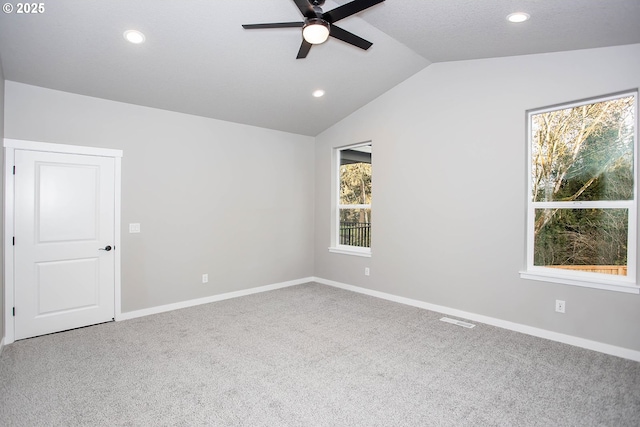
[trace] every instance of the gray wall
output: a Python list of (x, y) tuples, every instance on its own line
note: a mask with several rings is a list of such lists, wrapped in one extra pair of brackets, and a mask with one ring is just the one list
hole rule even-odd
[[(124, 150), (122, 165), (122, 311), (131, 311), (306, 277), (313, 276), (313, 173), (314, 138), (66, 93), (6, 81), (5, 137), (9, 138), (120, 149)], [(128, 223), (141, 222), (142, 234), (128, 234)], [(209, 273), (209, 284), (201, 284), (202, 273)]]
[[(5, 137), (12, 138), (123, 149), (123, 312), (314, 275), (328, 279), (636, 350), (640, 350), (640, 296), (519, 279), (518, 272), (524, 265), (526, 143), (525, 138), (525, 110), (533, 108), (640, 87), (640, 44), (623, 47), (495, 59), (436, 64), (425, 69), (317, 137), (312, 138), (59, 92), (6, 81)], [(373, 257), (365, 258), (329, 253), (331, 147), (373, 140), (374, 196)], [(554, 299), (567, 300), (567, 314), (554, 312)], [(141, 222), (142, 234), (127, 234), (129, 222)], [(211, 284), (202, 286), (199, 275), (208, 272)], [(371, 267), (371, 277), (364, 277), (364, 267)]]
[[(0, 217), (2, 220), (2, 224), (0, 227), (0, 251), (0, 331), (0, 340), (4, 338), (4, 274), (4, 209), (2, 209), (3, 214)], [(3, 74), (2, 63), (0, 58), (0, 138), (2, 138), (4, 134), (4, 128), (5, 82)], [(0, 174), (0, 200), (2, 200), (1, 204), (4, 204), (4, 168)], [(0, 149), (0, 165), (3, 165), (4, 161), (4, 149)]]
[[(640, 87), (640, 44), (622, 47), (528, 56), (433, 64), (316, 137), (316, 200), (315, 276), (474, 313), (640, 351), (640, 296), (520, 279), (518, 273), (525, 265), (526, 159), (525, 110)], [(331, 147), (373, 140), (373, 201), (372, 258), (366, 258), (330, 253), (326, 250), (330, 243)], [(554, 311), (555, 298), (566, 300), (567, 313), (563, 315)], [(364, 277), (364, 267), (371, 267), (371, 277)]]

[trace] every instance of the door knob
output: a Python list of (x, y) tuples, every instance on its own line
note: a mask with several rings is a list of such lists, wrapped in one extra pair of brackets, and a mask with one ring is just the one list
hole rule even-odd
[(110, 251), (112, 250), (112, 247), (109, 245), (108, 245), (104, 248), (99, 248), (99, 250)]

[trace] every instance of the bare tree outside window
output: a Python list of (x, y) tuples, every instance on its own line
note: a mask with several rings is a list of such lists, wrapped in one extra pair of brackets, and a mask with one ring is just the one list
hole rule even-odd
[(532, 222), (534, 241), (533, 265), (619, 275), (627, 275), (630, 209), (634, 209), (634, 141), (636, 118), (634, 94), (597, 102), (558, 108), (530, 115), (531, 171), (531, 205), (535, 214)]

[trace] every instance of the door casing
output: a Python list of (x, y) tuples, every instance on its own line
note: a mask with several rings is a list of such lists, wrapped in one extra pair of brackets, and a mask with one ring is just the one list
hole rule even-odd
[(14, 183), (13, 166), (14, 153), (15, 149), (35, 151), (110, 157), (115, 159), (115, 184), (114, 205), (115, 209), (114, 222), (114, 231), (115, 235), (114, 244), (116, 248), (114, 252), (115, 274), (114, 292), (115, 320), (119, 320), (121, 313), (121, 215), (121, 159), (123, 154), (122, 150), (100, 148), (10, 139), (4, 138), (5, 157), (4, 194), (4, 344), (9, 344), (15, 341), (14, 319), (13, 315), (14, 301), (14, 253), (13, 249), (14, 225)]

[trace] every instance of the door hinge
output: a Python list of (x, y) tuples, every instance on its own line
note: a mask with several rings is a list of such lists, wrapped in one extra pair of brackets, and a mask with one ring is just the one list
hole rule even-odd
[(15, 307), (13, 307), (13, 317), (15, 317)]
[(15, 236), (13, 236), (12, 241), (12, 245), (15, 246)]
[(16, 172), (16, 168), (14, 164), (13, 169), (13, 174), (14, 176)]

